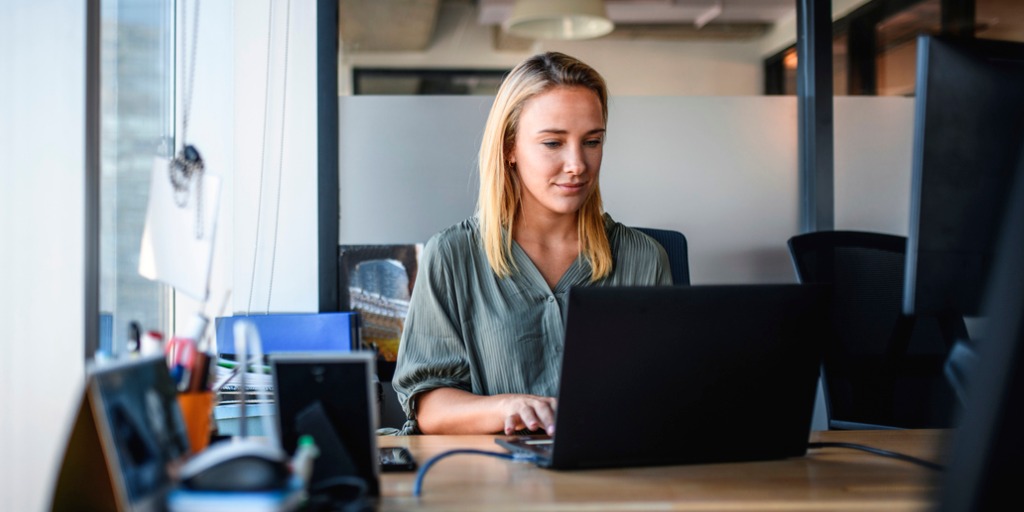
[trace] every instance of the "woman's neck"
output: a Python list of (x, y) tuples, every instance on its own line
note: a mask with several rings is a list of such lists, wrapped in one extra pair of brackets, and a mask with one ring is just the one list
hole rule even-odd
[(572, 243), (578, 243), (578, 214), (566, 215), (538, 215), (520, 211), (513, 228), (513, 238), (521, 244), (525, 242), (546, 245)]

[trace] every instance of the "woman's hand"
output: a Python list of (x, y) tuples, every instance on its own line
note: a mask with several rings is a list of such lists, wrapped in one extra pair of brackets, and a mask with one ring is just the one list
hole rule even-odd
[(515, 431), (525, 429), (533, 431), (542, 429), (549, 435), (553, 435), (555, 427), (555, 411), (557, 404), (556, 398), (522, 394), (507, 394), (494, 397), (501, 399), (500, 408), (504, 413), (504, 431), (506, 435), (512, 435)]

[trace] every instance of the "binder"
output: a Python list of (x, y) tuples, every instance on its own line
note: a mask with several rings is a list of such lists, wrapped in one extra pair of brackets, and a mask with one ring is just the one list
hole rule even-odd
[(348, 352), (359, 346), (359, 315), (354, 312), (328, 312), (326, 313), (297, 313), (258, 315), (239, 315), (227, 317), (218, 317), (215, 321), (216, 328), (217, 350), (220, 355), (235, 355), (234, 334), (234, 324), (240, 320), (248, 320), (254, 324), (259, 333), (264, 354), (279, 352), (311, 352), (321, 351)]

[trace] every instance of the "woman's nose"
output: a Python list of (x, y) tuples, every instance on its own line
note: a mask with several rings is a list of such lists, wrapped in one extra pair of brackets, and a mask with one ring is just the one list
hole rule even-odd
[(583, 156), (583, 152), (582, 148), (568, 148), (563, 168), (565, 172), (572, 174), (580, 174), (586, 170), (586, 164)]

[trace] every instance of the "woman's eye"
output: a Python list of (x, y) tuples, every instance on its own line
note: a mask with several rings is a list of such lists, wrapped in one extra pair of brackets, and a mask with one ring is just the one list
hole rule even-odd
[(601, 139), (591, 139), (593, 140), (588, 140), (583, 143), (588, 147), (596, 147), (601, 145), (602, 141)]
[(561, 143), (557, 141), (545, 141), (541, 143), (545, 146), (545, 147), (554, 149), (560, 147)]

